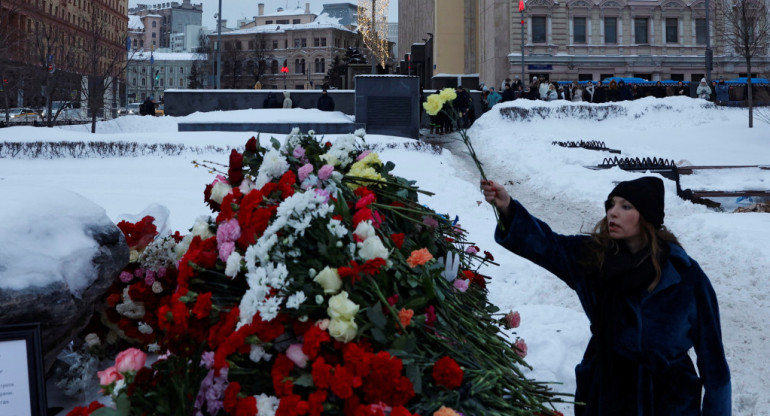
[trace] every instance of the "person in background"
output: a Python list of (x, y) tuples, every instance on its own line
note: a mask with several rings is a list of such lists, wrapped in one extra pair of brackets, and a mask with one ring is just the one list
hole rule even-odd
[(593, 81), (588, 81), (590, 82), (587, 82), (584, 88), (585, 92), (589, 95), (584, 95), (584, 99), (585, 101), (594, 102), (595, 87), (593, 83)]
[(502, 93), (502, 100), (500, 101), (504, 102), (513, 101), (514, 99), (514, 93), (512, 89), (510, 84), (505, 84), (505, 88)]
[(716, 102), (716, 92), (717, 82), (716, 80), (712, 80), (711, 85), (711, 92), (709, 96), (709, 101)]
[(487, 98), (488, 104), (490, 109), (494, 107), (497, 103), (501, 102), (502, 98), (502, 97), (493, 87), (491, 88), (490, 89), (490, 93), (488, 97)]
[(142, 104), (144, 108), (144, 113), (141, 115), (146, 115), (155, 116), (155, 104), (154, 100), (152, 96), (148, 96), (145, 100), (143, 104)]
[(711, 89), (707, 84), (706, 78), (702, 78), (699, 85), (696, 90), (696, 93), (697, 97), (708, 101), (711, 94)]
[(317, 104), (317, 108), (322, 111), (334, 111), (335, 105), (334, 100), (329, 96), (326, 88), (324, 88), (321, 95), (318, 100)]
[(682, 80), (678, 81), (676, 86), (674, 90), (674, 96), (689, 96), (687, 89), (684, 84)]
[(511, 85), (511, 79), (508, 77), (506, 77), (502, 82), (500, 87), (500, 91), (504, 91), (505, 87), (506, 84)]
[(723, 105), (727, 105), (729, 98), (729, 87), (725, 82), (723, 78), (720, 78), (718, 83), (716, 87), (716, 99), (718, 104)]
[(593, 97), (593, 102), (596, 103), (603, 103), (607, 101), (607, 93), (606, 89), (603, 84), (602, 81), (598, 81), (595, 90)]
[(633, 99), (632, 92), (630, 86), (626, 85), (624, 81), (620, 80), (617, 85), (618, 89), (618, 96), (620, 101), (628, 101)]
[[(574, 290), (590, 322), (591, 337), (581, 363), (576, 366), (575, 416), (647, 416), (651, 415), (682, 416), (731, 416), (731, 377), (723, 345), (717, 296), (706, 274), (686, 252), (675, 236), (664, 225), (664, 184), (660, 178), (649, 176), (619, 183), (609, 194), (604, 204), (605, 214), (589, 234), (569, 236), (555, 233), (547, 224), (533, 216), (497, 182), (481, 181), (481, 187), (486, 201), (494, 205), (500, 214), (500, 222), (494, 233), (495, 240), (506, 249), (548, 270)], [(692, 348), (697, 356), (697, 372), (688, 353)]]
[(540, 99), (543, 100), (548, 100), (547, 97), (551, 88), (552, 84), (548, 82), (545, 78), (540, 78), (539, 82), (539, 89)]
[(556, 88), (554, 84), (548, 84), (548, 91), (544, 98), (542, 98), (546, 101), (556, 101), (558, 98), (558, 94), (556, 90)]

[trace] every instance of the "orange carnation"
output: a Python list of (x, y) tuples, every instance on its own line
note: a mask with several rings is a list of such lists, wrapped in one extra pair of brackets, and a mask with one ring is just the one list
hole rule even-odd
[(422, 265), (433, 259), (432, 255), (427, 248), (423, 248), (418, 250), (414, 250), (406, 260), (408, 265), (412, 268), (417, 266)]
[(460, 416), (457, 412), (450, 408), (443, 406), (440, 409), (433, 413), (433, 416)]
[(403, 308), (399, 311), (398, 315), (401, 325), (406, 328), (406, 327), (410, 325), (412, 317), (414, 316), (414, 311), (411, 309), (403, 309)]

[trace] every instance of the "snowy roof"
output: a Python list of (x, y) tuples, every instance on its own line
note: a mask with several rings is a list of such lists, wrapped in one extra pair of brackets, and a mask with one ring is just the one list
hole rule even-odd
[(229, 35), (239, 35), (257, 33), (282, 33), (291, 30), (305, 30), (312, 29), (329, 28), (347, 31), (352, 31), (343, 25), (339, 24), (339, 19), (330, 17), (328, 14), (323, 14), (315, 18), (314, 22), (302, 24), (277, 24), (261, 25), (245, 29), (234, 30), (226, 34)]
[(289, 10), (289, 9), (281, 11), (277, 11), (273, 13), (267, 13), (257, 17), (275, 17), (288, 16), (303, 15), (307, 14), (304, 8), (299, 7)]
[(140, 16), (134, 15), (128, 15), (129, 20), (128, 21), (128, 30), (133, 31), (143, 31), (144, 29), (144, 25), (142, 21)]
[(205, 59), (205, 54), (182, 52), (175, 53), (169, 52), (155, 52), (153, 53), (146, 51), (134, 53), (130, 58), (135, 61), (149, 61), (152, 54), (155, 62), (162, 61), (191, 61)]

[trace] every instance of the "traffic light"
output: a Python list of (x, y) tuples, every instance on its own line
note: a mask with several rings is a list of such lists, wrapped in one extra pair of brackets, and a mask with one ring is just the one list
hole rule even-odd
[(159, 71), (160, 70), (156, 70), (154, 81), (154, 86), (157, 86), (159, 83), (160, 78)]

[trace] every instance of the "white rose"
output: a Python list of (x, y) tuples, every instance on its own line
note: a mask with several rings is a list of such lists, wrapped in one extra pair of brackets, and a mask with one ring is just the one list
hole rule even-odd
[(323, 287), (325, 294), (330, 294), (337, 293), (342, 286), (342, 280), (339, 275), (336, 268), (331, 268), (327, 266), (319, 273), (316, 276), (313, 280), (318, 283)]
[(376, 232), (370, 221), (366, 220), (368, 221), (363, 221), (359, 223), (354, 232), (355, 235), (360, 238), (361, 241), (364, 241), (371, 237), (376, 236)]
[(375, 236), (369, 238), (358, 244), (359, 250), (358, 254), (362, 259), (367, 260), (371, 260), (375, 258), (381, 258), (387, 260), (389, 255), (387, 248), (385, 248), (382, 242), (379, 237)]
[(346, 343), (352, 341), (356, 336), (358, 328), (356, 323), (352, 320), (340, 319), (332, 319), (330, 322), (328, 327), (329, 333), (335, 340)]
[(202, 217), (197, 218), (195, 223), (192, 228), (191, 233), (192, 236), (200, 236), (203, 241), (215, 235), (210, 229), (209, 217), (205, 216), (200, 216)]
[(340, 293), (330, 298), (328, 302), (329, 306), (327, 310), (328, 315), (333, 319), (352, 320), (359, 311), (359, 305), (356, 304), (348, 299), (348, 294), (345, 290)]
[(137, 262), (139, 258), (140, 254), (137, 250), (135, 250), (131, 249), (129, 255), (130, 255), (129, 262), (132, 263)]
[(221, 204), (225, 196), (229, 194), (232, 188), (229, 184), (219, 181), (213, 185), (210, 195), (210, 199), (214, 201), (219, 204)]

